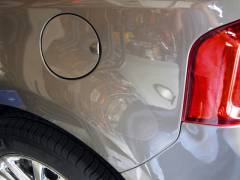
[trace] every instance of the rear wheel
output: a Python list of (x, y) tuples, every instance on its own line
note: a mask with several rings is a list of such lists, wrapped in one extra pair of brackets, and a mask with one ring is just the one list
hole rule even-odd
[(60, 129), (49, 124), (43, 123), (41, 118), (38, 118), (32, 115), (16, 113), (7, 113), (0, 117), (0, 179), (13, 180), (66, 180), (87, 180), (91, 179), (95, 180), (100, 179), (106, 180), (123, 179), (119, 173), (115, 170), (97, 154), (83, 143)]
[(39, 180), (48, 180), (46, 179), (53, 180), (64, 180), (68, 179), (66, 178), (58, 172), (52, 168), (45, 164), (27, 157), (24, 157), (19, 155), (15, 155), (11, 154), (12, 155), (6, 155), (0, 158), (0, 177), (7, 180), (10, 179), (10, 180), (14, 180), (17, 178), (23, 180), (30, 180), (34, 179)]

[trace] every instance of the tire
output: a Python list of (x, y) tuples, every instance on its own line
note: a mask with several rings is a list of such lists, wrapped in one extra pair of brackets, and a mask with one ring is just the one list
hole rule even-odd
[(10, 154), (14, 154), (31, 158), (40, 162), (54, 169), (69, 180), (108, 180), (121, 180), (123, 179), (120, 174), (114, 169), (97, 154), (83, 143), (71, 135), (51, 124), (46, 123), (40, 118), (27, 113), (17, 112), (7, 112), (0, 116), (0, 158)]

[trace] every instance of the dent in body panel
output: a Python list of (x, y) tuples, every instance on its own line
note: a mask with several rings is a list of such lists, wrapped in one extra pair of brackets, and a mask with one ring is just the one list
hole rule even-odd
[[(0, 52), (3, 76), (1, 76), (1, 88), (14, 89), (21, 96), (26, 110), (41, 116), (57, 124), (81, 139), (114, 166), (120, 172), (134, 167), (156, 155), (175, 141), (179, 132), (186, 64), (189, 49), (194, 40), (209, 29), (229, 21), (230, 20), (220, 16), (218, 11), (209, 7), (213, 2), (198, 3), (186, 1), (166, 7), (163, 0), (158, 2), (159, 8), (152, 8), (149, 1), (144, 1), (145, 5), (139, 4), (132, 4), (130, 8), (112, 3), (111, 1), (83, 1), (75, 4), (68, 1), (58, 2), (54, 1), (29, 3), (22, 1), (21, 8), (7, 8), (6, 4), (0, 8), (1, 17)], [(76, 13), (89, 20), (93, 25), (98, 33), (102, 43), (102, 57), (98, 67), (92, 74), (80, 80), (72, 81), (63, 80), (54, 76), (47, 70), (42, 61), (39, 48), (39, 40), (42, 29), (47, 20), (57, 14), (66, 12)], [(234, 15), (231, 20), (235, 19)]]

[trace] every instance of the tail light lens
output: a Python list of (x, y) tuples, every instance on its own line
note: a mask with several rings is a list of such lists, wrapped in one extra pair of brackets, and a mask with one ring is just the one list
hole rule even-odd
[(191, 49), (189, 60), (187, 78), (185, 100), (185, 105), (183, 117), (183, 121), (188, 122), (212, 125), (217, 125), (221, 126), (230, 125), (240, 125), (240, 61), (239, 63), (240, 55), (240, 21), (235, 22), (213, 30), (198, 39)]

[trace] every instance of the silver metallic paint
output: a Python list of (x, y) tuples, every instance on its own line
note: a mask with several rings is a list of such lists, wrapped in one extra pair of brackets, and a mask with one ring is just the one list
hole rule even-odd
[(165, 180), (172, 179), (185, 180), (189, 179), (194, 180), (239, 180), (240, 176), (240, 127), (223, 128), (219, 127), (187, 124), (183, 124), (181, 130), (180, 137), (174, 145), (167, 150), (138, 168), (123, 173), (124, 177), (129, 180)]
[[(17, 0), (13, 1), (7, 0), (0, 0), (0, 87), (4, 90), (15, 90), (23, 102), (22, 108), (43, 117), (68, 131), (83, 141), (108, 161), (119, 171), (124, 171), (137, 166), (157, 155), (176, 141), (180, 131), (180, 123), (187, 58), (190, 47), (197, 38), (210, 29), (240, 18), (240, 1), (236, 0), (196, 1), (198, 0), (171, 1), (135, 0), (131, 1), (103, 0), (84, 0), (80, 1), (60, 0), (37, 1)], [(39, 44), (41, 31), (48, 19), (60, 13), (77, 13), (89, 20), (95, 28), (98, 33), (102, 43), (102, 57), (98, 68), (88, 76), (80, 80), (72, 81), (63, 80), (52, 75), (43, 64)], [(161, 170), (156, 166), (151, 169)]]
[(99, 62), (101, 54), (101, 47), (100, 40), (93, 26), (87, 20), (82, 17), (75, 14), (67, 13), (59, 14), (51, 18), (45, 25), (41, 35), (41, 51), (44, 62), (49, 70), (55, 75), (61, 78), (70, 80), (74, 80), (85, 77), (91, 73), (97, 66)]

